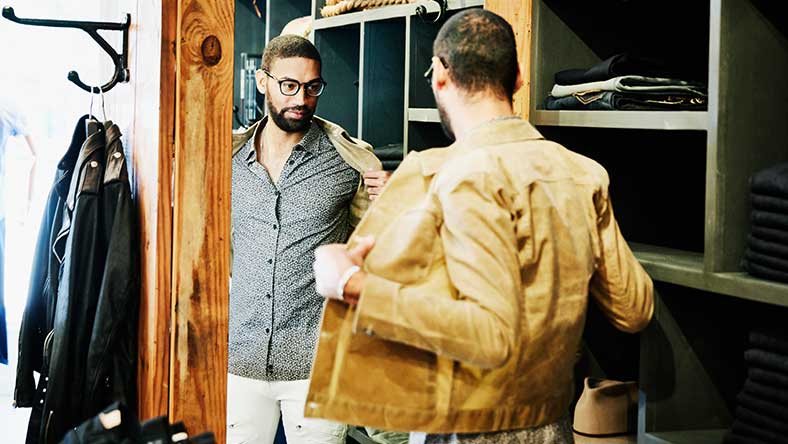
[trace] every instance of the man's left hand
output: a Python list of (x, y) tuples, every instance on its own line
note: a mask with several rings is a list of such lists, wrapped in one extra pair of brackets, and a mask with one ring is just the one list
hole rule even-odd
[(376, 200), (382, 192), (387, 182), (391, 175), (391, 173), (386, 171), (381, 170), (379, 171), (371, 171), (364, 173), (363, 178), (368, 191), (369, 199), (372, 201)]

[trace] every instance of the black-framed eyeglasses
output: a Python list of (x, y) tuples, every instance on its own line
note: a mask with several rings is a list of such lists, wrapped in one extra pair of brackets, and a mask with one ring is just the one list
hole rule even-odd
[[(424, 76), (425, 79), (427, 83), (431, 86), (432, 84), (431, 79), (434, 68), (434, 62), (431, 62), (429, 68), (425, 71)], [(448, 66), (444, 59), (442, 57), (438, 57), (439, 60), (444, 68), (448, 68)]]
[(286, 96), (294, 96), (300, 92), (302, 85), (307, 95), (313, 97), (317, 97), (321, 95), (327, 83), (321, 78), (316, 79), (305, 83), (299, 82), (293, 79), (286, 78), (282, 79), (277, 78), (266, 70), (262, 70), (267, 76), (278, 82), (281, 93)]

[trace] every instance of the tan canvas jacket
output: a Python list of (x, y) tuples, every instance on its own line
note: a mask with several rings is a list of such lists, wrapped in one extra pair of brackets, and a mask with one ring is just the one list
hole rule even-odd
[[(330, 141), (345, 162), (361, 174), (370, 171), (382, 170), (382, 164), (373, 153), (373, 147), (365, 141), (350, 136), (343, 128), (331, 122), (315, 116), (314, 120), (325, 132)], [(355, 227), (369, 206), (369, 198), (365, 184), (361, 178), (355, 195), (351, 203), (350, 220), (351, 225)], [(233, 157), (249, 139), (253, 137), (259, 125), (267, 120), (267, 117), (253, 125), (243, 132), (233, 135), (233, 148), (232, 152)]]
[(546, 140), (528, 123), (518, 119), (484, 123), (461, 142), (444, 149), (435, 149), (408, 155), (358, 226), (349, 243), (362, 235), (375, 234), (376, 244), (363, 264), (368, 277), (357, 308), (337, 301), (328, 301), (324, 315), (306, 408), (306, 415), (390, 430), (433, 432), (483, 432), (532, 427), (554, 422), (567, 412), (573, 393), (573, 364), (580, 342), (590, 293), (615, 327), (631, 333), (646, 327), (653, 313), (653, 284), (630, 250), (617, 225), (609, 199), (607, 172), (597, 163)]

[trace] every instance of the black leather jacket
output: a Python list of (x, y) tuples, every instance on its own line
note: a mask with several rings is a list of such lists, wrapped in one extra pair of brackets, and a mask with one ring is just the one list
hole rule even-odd
[[(71, 146), (61, 166), (53, 193), (57, 195), (46, 213), (55, 219), (42, 226), (36, 258), (35, 283), (40, 283), (38, 264), (47, 263), (45, 285), (31, 288), (20, 339), (20, 364), (17, 371), (25, 380), (17, 383), (16, 406), (30, 406), (32, 381), (31, 368), (42, 373), (32, 400), (33, 411), (29, 425), (27, 443), (57, 443), (67, 431), (98, 412), (115, 399), (134, 406), (136, 390), (135, 378), (138, 299), (138, 253), (136, 221), (118, 127), (110, 124), (84, 139), (84, 118), (77, 125)], [(83, 139), (74, 162), (72, 148)], [(67, 194), (63, 193), (63, 184), (70, 173)]]

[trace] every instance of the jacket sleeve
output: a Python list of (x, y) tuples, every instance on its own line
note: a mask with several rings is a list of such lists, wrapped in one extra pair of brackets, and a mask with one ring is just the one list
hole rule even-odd
[[(443, 249), (450, 284), (425, 281), (406, 285), (369, 273), (357, 309), (355, 327), (368, 333), (423, 349), (483, 368), (495, 368), (504, 365), (511, 355), (519, 333), (521, 284), (514, 223), (505, 189), (491, 174), (468, 175), (436, 192), (437, 201), (434, 225)], [(433, 229), (429, 224), (424, 224), (425, 229)]]
[(617, 224), (607, 190), (607, 184), (597, 195), (596, 202), (598, 220), (597, 224), (600, 244), (600, 255), (596, 271), (591, 280), (590, 291), (606, 317), (620, 330), (633, 333), (644, 329), (650, 321), (654, 310), (652, 281), (630, 249)]

